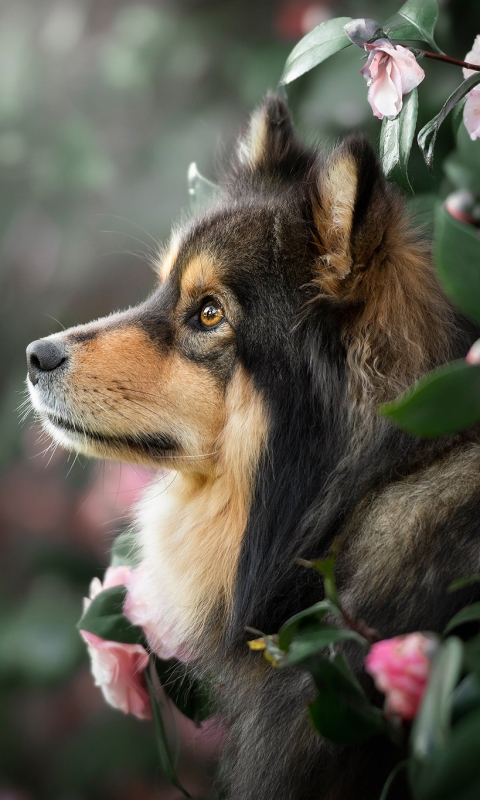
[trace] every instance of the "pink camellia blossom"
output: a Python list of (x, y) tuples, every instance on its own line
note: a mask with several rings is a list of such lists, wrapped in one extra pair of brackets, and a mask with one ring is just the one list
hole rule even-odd
[(480, 365), (480, 339), (478, 339), (471, 347), (467, 354), (466, 359), (467, 363), (471, 365)]
[(369, 87), (368, 100), (375, 116), (382, 120), (384, 116), (390, 119), (395, 118), (401, 111), (403, 104), (403, 97), (422, 82), (425, 76), (424, 70), (420, 67), (413, 53), (408, 49), (400, 45), (395, 45), (387, 39), (379, 39), (372, 43), (367, 43), (363, 46), (369, 53), (369, 57), (361, 72)]
[(127, 644), (105, 640), (87, 631), (79, 631), (87, 645), (91, 661), (91, 667), (96, 685), (100, 687), (106, 702), (112, 706), (125, 712), (133, 714), (140, 719), (150, 719), (152, 715), (151, 703), (144, 675), (144, 671), (148, 664), (149, 656), (145, 649), (139, 644)]
[(437, 638), (417, 632), (380, 641), (373, 644), (365, 660), (365, 669), (373, 677), (376, 687), (386, 695), (385, 712), (390, 715), (396, 715), (406, 720), (411, 720), (416, 716), (430, 673), (431, 659), (438, 646)]
[[(464, 109), (463, 120), (471, 139), (475, 140), (480, 137), (480, 84), (475, 87), (467, 94)], [(468, 52), (464, 61), (474, 64), (480, 65), (480, 35), (476, 35), (472, 50)], [(473, 70), (464, 68), (463, 73), (465, 79), (477, 73)]]
[(92, 601), (101, 591), (118, 586), (125, 585), (128, 583), (131, 572), (131, 567), (126, 565), (117, 566), (117, 567), (109, 566), (104, 575), (103, 582), (97, 577), (93, 578), (90, 584), (89, 591), (89, 598), (84, 598), (83, 612), (85, 613)]
[[(91, 661), (91, 669), (96, 685), (100, 687), (107, 703), (114, 707), (143, 719), (150, 719), (152, 715), (150, 700), (143, 672), (148, 664), (149, 656), (144, 647), (138, 644), (129, 644), (106, 640), (86, 630), (79, 630), (87, 646)], [(89, 597), (84, 599), (84, 614), (92, 601), (101, 591), (114, 587), (128, 584), (132, 571), (130, 566), (107, 567), (103, 581), (95, 577), (90, 584)]]
[(183, 662), (191, 661), (193, 657), (191, 649), (179, 636), (175, 616), (168, 607), (152, 610), (152, 605), (149, 600), (144, 573), (140, 566), (131, 572), (128, 582), (128, 590), (123, 610), (125, 615), (134, 625), (138, 625), (143, 629), (151, 648), (160, 659), (167, 660), (174, 658)]

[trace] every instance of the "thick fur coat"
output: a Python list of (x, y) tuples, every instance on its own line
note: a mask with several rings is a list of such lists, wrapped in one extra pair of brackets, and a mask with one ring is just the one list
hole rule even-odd
[[(158, 633), (191, 650), (193, 669), (215, 676), (218, 708), (230, 730), (223, 775), (228, 800), (376, 800), (395, 757), (381, 740), (346, 749), (323, 742), (309, 725), (305, 704), (316, 693), (305, 673), (274, 670), (246, 645), (246, 625), (274, 634), (287, 618), (322, 598), (322, 581), (295, 559), (324, 557), (336, 543), (338, 585), (347, 612), (379, 630), (383, 637), (419, 629), (437, 630), (479, 590), (446, 593), (451, 580), (480, 570), (480, 449), (476, 430), (432, 441), (412, 438), (376, 413), (378, 403), (392, 399), (432, 367), (465, 354), (475, 332), (455, 314), (436, 283), (427, 245), (404, 215), (401, 198), (386, 181), (368, 141), (351, 136), (327, 158), (298, 142), (283, 101), (269, 95), (254, 115), (221, 182), (219, 196), (211, 209), (177, 229), (159, 261), (159, 286), (141, 306), (38, 341), (29, 347), (29, 382), (34, 405), (51, 434), (65, 446), (82, 452), (174, 469), (163, 488), (154, 482), (139, 511), (138, 530), (146, 588)], [(396, 797), (408, 796), (399, 781)]]

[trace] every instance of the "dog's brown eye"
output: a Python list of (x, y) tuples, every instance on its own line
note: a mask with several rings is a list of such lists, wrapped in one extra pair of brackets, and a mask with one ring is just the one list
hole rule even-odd
[(199, 317), (201, 324), (207, 328), (213, 328), (223, 320), (224, 316), (223, 310), (213, 301), (208, 301), (201, 309)]

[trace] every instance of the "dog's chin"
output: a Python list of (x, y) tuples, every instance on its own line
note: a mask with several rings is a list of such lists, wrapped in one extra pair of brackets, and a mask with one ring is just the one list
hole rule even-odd
[(45, 430), (56, 442), (66, 449), (92, 457), (107, 458), (152, 466), (160, 466), (174, 458), (178, 450), (178, 446), (174, 440), (163, 434), (135, 435), (116, 435), (96, 430), (95, 431), (49, 412), (42, 410), (39, 415)]

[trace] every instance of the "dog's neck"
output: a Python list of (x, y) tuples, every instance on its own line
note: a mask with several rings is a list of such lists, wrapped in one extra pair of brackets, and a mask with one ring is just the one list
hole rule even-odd
[(239, 552), (250, 509), (254, 478), (260, 453), (264, 445), (266, 434), (265, 410), (261, 399), (242, 370), (238, 370), (228, 392), (226, 421), (217, 443), (217, 456), (210, 471), (188, 474), (172, 472), (154, 482), (149, 488), (139, 509), (138, 522), (146, 597), (160, 638), (165, 625), (180, 645), (188, 641), (191, 647), (201, 635), (207, 620), (215, 608), (224, 619), (232, 605)]

